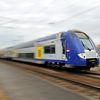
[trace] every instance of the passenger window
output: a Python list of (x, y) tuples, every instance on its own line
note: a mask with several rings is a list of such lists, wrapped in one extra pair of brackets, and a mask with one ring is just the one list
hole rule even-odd
[(50, 46), (45, 46), (44, 49), (44, 53), (49, 54), (50, 52)]
[(54, 54), (55, 52), (55, 46), (53, 44), (51, 47), (51, 53)]
[(34, 53), (19, 53), (18, 56), (20, 58), (34, 58)]
[(55, 45), (51, 45), (49, 46), (45, 46), (44, 49), (44, 53), (47, 54), (54, 54), (55, 52)]

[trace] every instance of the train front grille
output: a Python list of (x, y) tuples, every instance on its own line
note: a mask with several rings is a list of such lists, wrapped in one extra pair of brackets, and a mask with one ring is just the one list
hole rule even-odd
[(95, 58), (91, 58), (93, 59), (87, 59), (87, 66), (96, 66), (97, 64), (97, 59)]

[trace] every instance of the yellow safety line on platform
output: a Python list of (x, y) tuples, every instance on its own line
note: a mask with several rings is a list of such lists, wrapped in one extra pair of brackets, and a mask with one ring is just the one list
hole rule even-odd
[(6, 95), (5, 95), (4, 91), (0, 89), (0, 100), (8, 100)]

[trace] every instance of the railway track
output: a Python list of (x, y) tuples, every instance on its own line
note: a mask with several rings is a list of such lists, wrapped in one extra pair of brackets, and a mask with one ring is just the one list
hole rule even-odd
[(100, 80), (100, 76), (98, 75), (94, 76), (96, 75), (92, 75), (86, 74), (88, 75), (84, 75), (84, 76), (96, 79)]
[(34, 66), (34, 67), (31, 65), (21, 64), (16, 62), (2, 61), (3, 62), (8, 63), (6, 64), (15, 65), (13, 66), (19, 67), (23, 69), (32, 73), (37, 73), (41, 78), (42, 76), (44, 80), (45, 79), (59, 85), (61, 87), (72, 89), (72, 90), (77, 92), (77, 91), (81, 94), (83, 95), (83, 90), (86, 95), (87, 93), (87, 96), (91, 96), (97, 100), (100, 100), (100, 79), (91, 77), (83, 76), (85, 75), (81, 75), (77, 74), (79, 75), (69, 73), (65, 73), (57, 71), (51, 69), (41, 68), (43, 67), (38, 67)]
[(83, 75), (89, 77), (94, 78), (100, 80), (100, 74), (99, 73), (93, 72), (93, 74), (90, 70), (90, 73), (87, 73)]
[(100, 73), (95, 71), (87, 71), (84, 73), (89, 74), (96, 75), (100, 75)]
[[(99, 79), (100, 81), (100, 73), (99, 73), (95, 71), (77, 71), (75, 72), (69, 72), (70, 73), (78, 75), (84, 76), (92, 78)], [(66, 72), (68, 73), (68, 71)]]

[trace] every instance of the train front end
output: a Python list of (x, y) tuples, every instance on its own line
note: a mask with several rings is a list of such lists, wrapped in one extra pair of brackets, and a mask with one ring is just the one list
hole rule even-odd
[(79, 31), (68, 31), (68, 33), (66, 37), (66, 56), (67, 60), (66, 63), (76, 67), (79, 68), (87, 68), (87, 69), (98, 65), (99, 63), (99, 56), (97, 50), (97, 49), (94, 43), (91, 39), (86, 33)]

